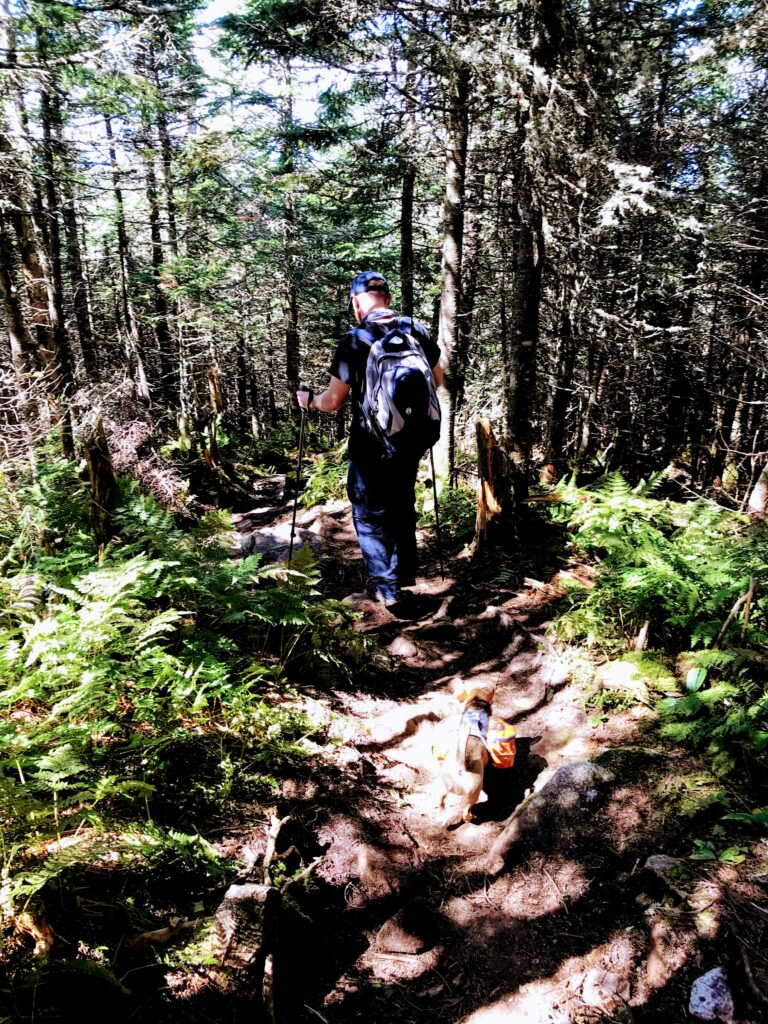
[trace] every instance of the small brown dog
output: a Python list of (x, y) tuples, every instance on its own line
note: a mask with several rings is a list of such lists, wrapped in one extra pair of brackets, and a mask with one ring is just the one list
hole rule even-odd
[(463, 821), (472, 821), (472, 809), (479, 802), (483, 788), (485, 766), (489, 759), (489, 752), (481, 730), (476, 726), (484, 721), (486, 734), (495, 687), (474, 685), (461, 681), (454, 686), (454, 695), (462, 708), (460, 714), (452, 715), (442, 721), (437, 727), (437, 735), (432, 749), (438, 763), (438, 780), (443, 790), (439, 802), (440, 811), (444, 811), (448, 793), (458, 793), (463, 799)]

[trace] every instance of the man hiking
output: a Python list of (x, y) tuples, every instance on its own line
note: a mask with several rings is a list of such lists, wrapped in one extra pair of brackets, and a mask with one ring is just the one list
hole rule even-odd
[[(296, 392), (300, 407), (330, 413), (337, 411), (351, 395), (352, 417), (348, 443), (349, 468), (347, 486), (355, 528), (368, 575), (366, 594), (397, 614), (402, 588), (415, 585), (416, 563), (415, 481), (421, 457), (437, 438), (440, 422), (433, 390), (442, 384), (443, 376), (439, 365), (440, 351), (423, 325), (392, 310), (390, 288), (384, 276), (372, 270), (357, 274), (350, 288), (349, 307), (359, 326), (347, 332), (337, 346), (329, 371), (330, 381), (325, 391), (315, 395), (308, 388)], [(388, 403), (390, 412), (382, 412), (381, 406)]]

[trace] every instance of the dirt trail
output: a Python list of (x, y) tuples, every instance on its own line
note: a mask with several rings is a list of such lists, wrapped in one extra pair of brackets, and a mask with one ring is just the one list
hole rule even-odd
[[(724, 922), (735, 899), (767, 899), (760, 880), (726, 867), (706, 874), (684, 860), (674, 885), (644, 865), (651, 855), (688, 856), (692, 821), (711, 812), (711, 782), (698, 764), (649, 733), (650, 710), (642, 703), (602, 718), (585, 711), (585, 682), (545, 636), (559, 588), (530, 581), (516, 590), (496, 567), (453, 558), (445, 581), (432, 573), (420, 583), (423, 617), (404, 623), (370, 606), (356, 628), (376, 638), (387, 658), (348, 687), (332, 691), (307, 684), (307, 693), (334, 715), (327, 739), (303, 776), (284, 783), (277, 812), (291, 817), (281, 841), (320, 859), (307, 889), (296, 894), (296, 920), (286, 931), (282, 981), (293, 1021), (489, 1023), (505, 1021), (562, 1024), (592, 1020), (686, 1021), (691, 980), (731, 956)], [(438, 810), (430, 742), (435, 723), (455, 709), (449, 686), (457, 678), (496, 683), (495, 711), (518, 725), (518, 759), (512, 771), (486, 770), (488, 801), (478, 806), (475, 823), (460, 823), (456, 804), (449, 824)], [(597, 759), (612, 775), (608, 790), (528, 831), (512, 850), (501, 873), (488, 875), (488, 853), (528, 789), (539, 791), (560, 767)], [(329, 587), (336, 596), (362, 588), (362, 566), (347, 508), (342, 504), (299, 514), (300, 537), (324, 557)], [(251, 550), (286, 545), (291, 516), (261, 513), (238, 525)], [(556, 569), (545, 543), (518, 570), (519, 578)]]

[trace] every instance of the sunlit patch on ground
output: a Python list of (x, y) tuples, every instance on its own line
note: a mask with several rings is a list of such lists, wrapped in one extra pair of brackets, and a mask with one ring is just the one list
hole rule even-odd
[(655, 811), (653, 801), (645, 789), (638, 785), (622, 787), (614, 790), (605, 811), (605, 815), (611, 826), (607, 844), (620, 853), (632, 845), (643, 832), (647, 831), (654, 819)]
[(637, 951), (633, 935), (621, 932), (583, 957), (569, 958), (550, 976), (529, 982), (516, 990), (462, 1018), (458, 1024), (503, 1024), (508, 1021), (517, 1024), (570, 1024), (577, 1020), (596, 1019), (626, 1004), (630, 996), (632, 979), (637, 957)]
[(696, 947), (696, 932), (683, 926), (675, 927), (661, 909), (649, 908), (648, 921), (648, 945), (645, 959), (638, 969), (637, 981), (632, 1000), (633, 1005), (643, 1005), (654, 992), (665, 986), (675, 973), (685, 966)]
[(469, 929), (469, 942), (477, 942), (509, 929), (510, 921), (531, 920), (551, 914), (581, 897), (589, 890), (590, 882), (581, 865), (574, 861), (555, 859), (529, 863), (512, 874), (501, 877), (491, 884), (464, 895), (454, 897), (444, 903), (442, 911), (449, 920), (459, 927)]

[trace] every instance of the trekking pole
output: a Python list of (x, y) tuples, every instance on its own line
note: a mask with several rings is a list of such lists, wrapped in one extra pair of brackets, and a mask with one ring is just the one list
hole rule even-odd
[(434, 499), (434, 505), (437, 543), (441, 575), (441, 579), (445, 581), (441, 535), (440, 527), (439, 514), (434, 458), (433, 449), (430, 447), (430, 453)]
[(296, 518), (300, 484), (303, 454), (305, 424), (307, 412), (305, 408), (300, 406), (300, 431), (297, 472), (295, 493), (289, 547), (289, 554), (288, 561), (291, 561), (294, 542)]

